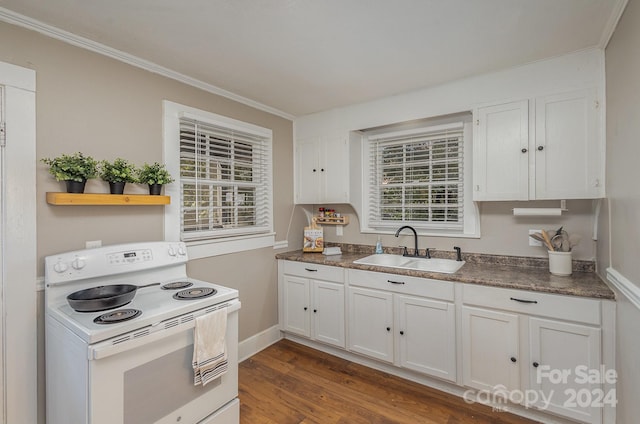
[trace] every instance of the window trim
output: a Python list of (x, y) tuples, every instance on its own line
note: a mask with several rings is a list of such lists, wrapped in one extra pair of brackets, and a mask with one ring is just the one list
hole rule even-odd
[[(463, 188), (464, 205), (463, 226), (461, 231), (453, 230), (445, 228), (439, 229), (434, 228), (416, 227), (418, 234), (426, 236), (435, 236), (459, 238), (480, 238), (480, 226), (479, 211), (477, 205), (473, 200), (472, 185), (472, 121), (468, 118), (463, 120), (463, 173), (464, 177)], [(363, 130), (361, 143), (362, 189), (360, 229), (361, 233), (386, 234), (394, 234), (397, 228), (372, 227), (369, 223), (369, 199), (367, 195), (370, 189), (370, 174), (369, 160), (370, 151), (367, 131)], [(411, 125), (407, 128), (403, 128), (401, 124), (392, 129), (388, 129), (388, 134), (395, 134), (415, 131), (415, 126)], [(432, 124), (424, 124), (423, 128), (431, 127), (436, 128), (445, 126), (449, 123), (438, 122), (434, 120)], [(398, 228), (405, 223), (398, 221)], [(376, 137), (381, 134), (377, 131)]]
[[(164, 223), (164, 239), (168, 241), (179, 241), (181, 237), (181, 199), (179, 139), (180, 123), (180, 118), (186, 117), (245, 132), (253, 133), (269, 139), (271, 144), (270, 149), (272, 155), (272, 130), (262, 127), (173, 102), (164, 99), (163, 104), (163, 155), (167, 169), (177, 181), (165, 187), (165, 194), (172, 197), (171, 204), (165, 206)], [(195, 259), (270, 247), (275, 244), (275, 233), (273, 229), (273, 212), (269, 218), (269, 231), (257, 234), (248, 234), (200, 240), (186, 240), (189, 258)], [(268, 177), (271, 181), (270, 187), (271, 193), (268, 209), (273, 211), (273, 177), (272, 172), (273, 161), (271, 156), (271, 165), (268, 171)]]

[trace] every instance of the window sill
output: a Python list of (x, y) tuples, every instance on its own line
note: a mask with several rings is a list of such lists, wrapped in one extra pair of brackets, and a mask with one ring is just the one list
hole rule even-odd
[[(478, 226), (476, 226), (477, 232), (453, 232), (445, 230), (422, 229), (416, 228), (419, 237), (436, 237), (459, 238), (480, 238), (481, 235)], [(399, 227), (406, 224), (399, 223), (397, 227), (392, 229), (382, 228), (361, 228), (361, 233), (385, 235), (394, 235)], [(410, 235), (413, 233), (407, 232), (401, 235)]]
[(275, 241), (275, 233), (270, 233), (266, 234), (254, 235), (214, 240), (187, 241), (188, 256), (191, 260), (242, 252), (252, 250), (269, 247), (273, 248)]

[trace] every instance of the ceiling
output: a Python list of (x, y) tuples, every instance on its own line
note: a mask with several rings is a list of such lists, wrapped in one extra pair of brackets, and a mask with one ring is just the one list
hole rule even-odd
[(179, 74), (293, 117), (415, 90), (474, 75), (514, 66), (591, 47), (604, 46), (627, 0), (189, 0), (0, 0), (4, 13), (31, 18), (21, 21), (54, 27), (155, 64)]

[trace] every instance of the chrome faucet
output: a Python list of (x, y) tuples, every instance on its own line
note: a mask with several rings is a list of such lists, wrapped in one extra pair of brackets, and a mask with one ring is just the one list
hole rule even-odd
[[(413, 257), (414, 256), (419, 256), (418, 243), (418, 236), (416, 230), (412, 227), (407, 225), (400, 227), (396, 232), (394, 237), (398, 237), (400, 233), (403, 229), (409, 229), (413, 232), (414, 236), (414, 240), (415, 248)], [(409, 256), (405, 248), (403, 255), (404, 256)]]

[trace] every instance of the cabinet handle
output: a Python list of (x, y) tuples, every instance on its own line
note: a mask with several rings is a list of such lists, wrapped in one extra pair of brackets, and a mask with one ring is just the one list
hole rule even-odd
[(522, 148), (521, 151), (523, 153), (527, 153), (528, 149), (527, 151), (527, 148)]
[(308, 309), (308, 307), (304, 307), (304, 311), (307, 311)]
[(313, 312), (316, 313), (317, 313), (317, 309), (314, 309)]
[(538, 302), (534, 300), (525, 300), (512, 297), (510, 297), (510, 300), (516, 301), (522, 303), (533, 304), (537, 304)]
[(542, 151), (544, 148), (545, 147), (541, 145), (537, 147), (538, 152), (539, 151)]
[(405, 282), (400, 281), (386, 280), (390, 283), (395, 284), (405, 284)]
[(392, 330), (391, 329), (390, 327), (386, 327), (386, 329), (388, 332)]
[(512, 357), (510, 358), (511, 362), (516, 363), (517, 361), (518, 360), (514, 357)]
[(538, 362), (533, 362), (532, 366), (536, 368), (540, 365), (539, 364)]
[(404, 335), (404, 331), (401, 330), (400, 333), (400, 335)]
[(326, 170), (323, 168), (321, 168), (321, 172), (324, 172)]
[(319, 270), (315, 269), (305, 268), (306, 271), (312, 272), (316, 272)]

